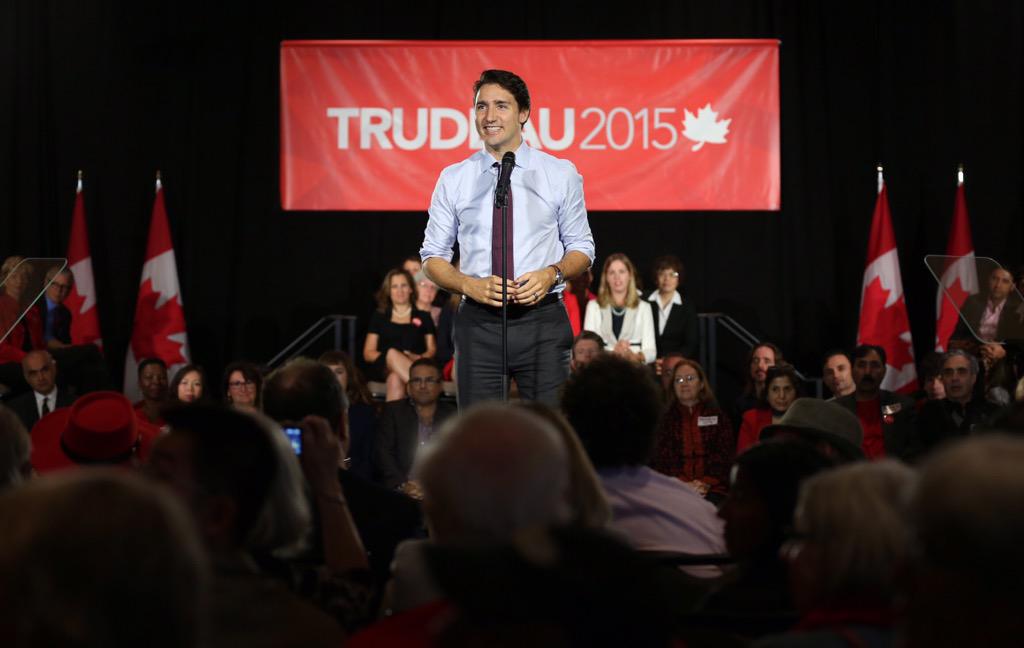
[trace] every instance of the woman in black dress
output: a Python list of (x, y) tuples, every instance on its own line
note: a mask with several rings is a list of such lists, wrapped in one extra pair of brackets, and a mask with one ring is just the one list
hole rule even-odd
[(435, 328), (430, 314), (415, 309), (416, 287), (408, 271), (395, 269), (388, 272), (377, 295), (378, 307), (371, 316), (362, 356), (367, 364), (367, 373), (370, 379), (386, 383), (386, 401), (405, 399), (410, 365), (420, 357), (433, 357), (436, 351)]

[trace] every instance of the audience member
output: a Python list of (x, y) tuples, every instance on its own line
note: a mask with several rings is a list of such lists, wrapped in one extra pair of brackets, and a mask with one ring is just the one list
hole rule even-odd
[(591, 331), (582, 331), (575, 339), (573, 343), (570, 364), (571, 373), (578, 373), (591, 361), (597, 357), (604, 351), (605, 345), (603, 338), (599, 335)]
[(801, 396), (799, 379), (794, 368), (786, 362), (767, 367), (765, 385), (759, 406), (746, 411), (743, 416), (737, 440), (736, 453), (741, 453), (759, 440), (762, 430), (773, 423), (778, 423), (795, 400)]
[(267, 415), (279, 421), (299, 421), (310, 415), (324, 418), (332, 430), (336, 431), (341, 445), (340, 468), (335, 471), (346, 501), (368, 555), (371, 570), (379, 584), (383, 585), (387, 578), (396, 546), (400, 541), (418, 536), (422, 521), (418, 503), (406, 496), (379, 486), (345, 468), (343, 458), (348, 449), (349, 436), (347, 422), (348, 401), (337, 380), (324, 365), (299, 357), (269, 375), (264, 393), (264, 408)]
[(410, 255), (403, 260), (401, 267), (401, 269), (408, 273), (412, 278), (422, 271), (421, 259), (420, 259), (419, 255)]
[(625, 254), (615, 252), (605, 260), (597, 299), (587, 304), (583, 328), (601, 335), (610, 352), (641, 364), (654, 362), (657, 356), (654, 320), (649, 305), (641, 303), (637, 285), (635, 267)]
[(814, 398), (798, 398), (790, 407), (780, 421), (764, 428), (761, 432), (760, 438), (762, 442), (771, 439), (788, 439), (797, 440), (807, 444), (836, 464), (864, 460), (863, 443), (863, 433), (860, 422), (855, 415), (833, 401), (824, 401)]
[[(694, 554), (720, 554), (724, 548), (721, 522), (715, 514), (715, 507), (703, 498), (691, 487), (676, 479), (657, 472), (647, 466), (654, 448), (655, 436), (662, 405), (658, 388), (647, 369), (614, 354), (607, 354), (593, 361), (584, 371), (570, 377), (563, 391), (562, 407), (599, 474), (613, 511), (612, 529), (624, 535), (632, 546), (643, 551)], [(699, 566), (684, 568), (689, 574), (700, 577), (717, 576), (721, 571), (716, 567)]]
[[(925, 401), (940, 400), (946, 397), (944, 384), (942, 378), (942, 368), (944, 361), (944, 354), (933, 351), (926, 354), (921, 361), (918, 370), (919, 382), (922, 386), (923, 397)], [(922, 403), (919, 408), (924, 407)]]
[(45, 473), (83, 465), (106, 464), (135, 467), (147, 458), (152, 445), (159, 432), (159, 428), (140, 419), (127, 398), (116, 392), (97, 391), (79, 397), (72, 406), (58, 409), (39, 420), (32, 429), (32, 443), (31, 462), (36, 472)]
[(687, 358), (680, 353), (670, 351), (656, 361), (655, 366), (655, 372), (661, 384), (664, 400), (666, 404), (670, 404), (674, 402), (676, 398), (675, 392), (674, 371), (677, 365)]
[(187, 364), (179, 369), (175, 374), (170, 383), (169, 390), (170, 402), (178, 402), (189, 403), (203, 400), (206, 381), (205, 373), (200, 366), (193, 364)]
[[(570, 484), (567, 451), (557, 431), (546, 421), (522, 408), (496, 404), (481, 404), (450, 420), (429, 450), (421, 455), (413, 472), (423, 488), (423, 504), (432, 543), (468, 547), (487, 547), (509, 544), (522, 532), (567, 523), (571, 516), (567, 494)], [(413, 541), (399, 545), (393, 567), (393, 579), (389, 588), (391, 609), (406, 610), (437, 600), (441, 595), (424, 561), (425, 541)]]
[(413, 308), (417, 298), (416, 288), (410, 275), (404, 270), (396, 269), (388, 272), (377, 294), (377, 308), (371, 317), (363, 349), (363, 358), (368, 364), (368, 376), (373, 380), (386, 383), (386, 401), (401, 400), (405, 396), (411, 363), (422, 357), (431, 357), (436, 353), (435, 328), (430, 314)]
[(27, 430), (31, 430), (37, 421), (56, 409), (69, 406), (74, 402), (74, 396), (70, 389), (57, 387), (57, 364), (47, 350), (36, 350), (26, 353), (21, 362), (24, 378), (33, 390), (13, 399), (7, 404), (18, 416)]
[(965, 646), (1007, 648), (1019, 646), (1024, 632), (1024, 618), (1019, 611), (1024, 607), (1024, 555), (1019, 551), (1024, 539), (1024, 439), (998, 435), (986, 435), (951, 444), (935, 453), (923, 464), (919, 483), (912, 500), (910, 518), (917, 543), (912, 572), (913, 583), (907, 595), (905, 645), (909, 648), (959, 648)]
[(361, 371), (357, 368), (349, 355), (343, 351), (327, 351), (317, 361), (327, 366), (335, 375), (348, 401), (347, 418), (348, 444), (346, 456), (350, 461), (349, 470), (366, 479), (372, 479), (373, 464), (374, 434), (376, 430), (379, 410), (366, 384)]
[(694, 620), (695, 625), (718, 629), (734, 636), (748, 639), (785, 630), (797, 619), (797, 611), (788, 584), (786, 565), (780, 555), (780, 548), (791, 529), (800, 485), (805, 479), (831, 466), (832, 462), (810, 445), (795, 439), (781, 439), (758, 444), (738, 456), (732, 469), (730, 489), (718, 512), (724, 523), (725, 543), (729, 554), (737, 563), (735, 570), (725, 575), (702, 604)]
[(399, 490), (412, 497), (421, 498), (420, 485), (409, 479), (415, 457), (424, 446), (431, 442), (444, 420), (455, 413), (455, 407), (447, 402), (439, 402), (442, 391), (441, 369), (429, 358), (421, 358), (412, 363), (407, 387), (408, 399), (386, 403), (380, 417), (375, 440), (375, 475), (378, 482), (386, 488)]
[(929, 452), (938, 446), (951, 440), (967, 436), (991, 424), (1002, 408), (978, 396), (974, 390), (979, 371), (979, 363), (976, 357), (962, 349), (955, 349), (944, 355), (941, 375), (946, 397), (942, 399), (928, 402), (921, 410), (920, 423), (920, 452)]
[(911, 535), (907, 519), (910, 494), (916, 480), (915, 472), (898, 461), (887, 459), (874, 463), (851, 464), (808, 478), (801, 488), (795, 518), (795, 536), (788, 541), (783, 551), (790, 566), (790, 578), (796, 604), (801, 614), (799, 623), (785, 635), (766, 638), (753, 644), (759, 648), (802, 646), (895, 646), (894, 623), (903, 574), (911, 555)]
[(17, 414), (7, 407), (0, 405), (0, 492), (17, 486), (31, 477), (32, 473), (32, 468), (30, 459), (31, 445), (28, 433)]
[[(981, 384), (984, 392), (994, 387), (1011, 388), (1013, 383), (1013, 360), (1006, 362), (1009, 347), (1002, 343), (1009, 341), (1020, 344), (1021, 318), (1024, 312), (1020, 296), (1014, 289), (1014, 277), (1010, 271), (999, 266), (990, 271), (985, 292), (969, 296), (962, 306), (960, 319), (949, 343), (950, 349), (962, 348), (980, 357), (984, 371), (984, 380)], [(1013, 346), (1014, 356), (1021, 350)]]
[[(580, 323), (580, 330), (582, 330), (582, 324), (587, 306), (590, 301), (596, 300), (597, 296), (589, 289), (593, 283), (593, 274), (589, 267), (586, 271), (575, 277), (566, 280), (567, 287), (564, 293), (571, 294), (575, 297), (575, 305), (567, 298), (565, 302), (567, 309), (574, 305), (578, 308), (578, 312), (575, 320)], [(569, 312), (570, 322), (574, 321), (573, 314)], [(574, 328), (574, 335), (580, 334)]]
[(43, 324), (43, 337), (48, 348), (60, 348), (71, 344), (71, 323), (72, 315), (70, 311), (63, 303), (74, 287), (74, 276), (70, 269), (53, 266), (46, 273), (45, 280), (48, 284), (44, 299), (38, 303)]
[(757, 407), (763, 400), (763, 395), (768, 368), (777, 364), (781, 364), (784, 360), (781, 349), (771, 342), (762, 342), (752, 348), (748, 357), (745, 371), (746, 379), (743, 391), (735, 403), (737, 417), (741, 417), (747, 410)]
[(139, 389), (143, 398), (134, 404), (135, 413), (141, 421), (161, 427), (165, 424), (162, 417), (162, 409), (169, 402), (168, 386), (167, 365), (161, 358), (144, 358), (138, 365), (137, 373)]
[[(170, 430), (154, 444), (147, 471), (174, 491), (190, 511), (214, 565), (209, 608), (209, 645), (282, 646), (339, 646), (345, 635), (330, 616), (294, 595), (285, 586), (258, 570), (253, 556), (300, 546), (309, 532), (311, 512), (304, 494), (301, 468), (282, 430), (258, 413), (238, 411), (216, 405), (192, 404), (166, 410)], [(303, 459), (320, 515), (335, 516), (321, 526), (335, 531), (337, 563), (326, 562), (331, 573), (360, 565), (361, 546), (353, 531), (344, 534), (348, 511), (333, 474), (332, 435), (322, 419), (320, 425), (304, 420)]]
[(822, 378), (824, 384), (828, 389), (834, 399), (852, 394), (856, 389), (852, 378), (850, 358), (845, 351), (837, 349), (825, 354), (824, 358)]
[(416, 293), (417, 297), (415, 304), (415, 309), (424, 312), (429, 313), (436, 329), (439, 325), (439, 320), (442, 308), (434, 305), (438, 292), (438, 286), (421, 270), (413, 276), (417, 287)]
[(20, 362), (26, 351), (44, 348), (42, 321), (38, 309), (30, 308), (34, 295), (27, 294), (33, 268), (21, 256), (8, 256), (0, 268), (0, 280), (2, 287), (0, 294), (0, 363)]
[(252, 363), (246, 362), (233, 362), (225, 368), (222, 381), (222, 392), (225, 403), (235, 408), (244, 410), (255, 411), (261, 410), (263, 375), (259, 367)]
[(860, 421), (863, 432), (863, 452), (868, 459), (887, 457), (908, 460), (916, 452), (917, 438), (917, 413), (914, 401), (906, 396), (880, 388), (886, 373), (886, 353), (883, 347), (871, 345), (859, 345), (852, 353), (853, 366), (852, 373), (856, 389), (856, 393), (836, 399), (836, 403), (855, 414)]
[(728, 491), (728, 473), (736, 454), (734, 433), (728, 416), (719, 407), (702, 366), (694, 360), (683, 359), (672, 371), (675, 399), (662, 417), (650, 467), (664, 474), (677, 478), (691, 486), (712, 503), (719, 503)]
[(202, 644), (204, 607), (208, 602), (208, 565), (194, 527), (180, 504), (164, 490), (129, 473), (85, 469), (38, 481), (0, 495), (0, 580), (4, 594), (0, 613), (5, 645), (15, 648), (34, 646), (74, 646), (80, 648), (192, 648)]
[(578, 437), (567, 420), (560, 412), (545, 404), (537, 401), (519, 401), (513, 404), (529, 411), (550, 423), (558, 433), (568, 452), (569, 482), (568, 496), (571, 516), (570, 523), (580, 526), (591, 528), (604, 528), (611, 522), (611, 510), (597, 474)]
[(685, 279), (685, 271), (682, 263), (676, 256), (666, 255), (654, 260), (654, 277), (657, 288), (648, 295), (647, 299), (651, 304), (656, 332), (656, 350), (657, 358), (663, 358), (668, 352), (678, 352), (688, 358), (696, 358), (699, 353), (699, 343), (697, 311), (692, 301), (681, 297), (679, 289)]

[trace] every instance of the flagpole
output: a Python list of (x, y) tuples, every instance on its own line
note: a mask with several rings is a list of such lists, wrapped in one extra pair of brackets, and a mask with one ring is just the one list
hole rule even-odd
[(158, 169), (156, 172), (155, 188), (155, 192), (159, 192), (162, 187), (162, 175), (160, 170)]
[(957, 169), (957, 186), (959, 187), (964, 184), (964, 167), (963, 163), (959, 163)]
[(83, 172), (80, 168), (76, 174), (77, 179), (76, 188), (76, 193), (80, 193), (83, 189)]
[(877, 171), (877, 192), (879, 195), (882, 191), (884, 186), (883, 169), (882, 165), (879, 165), (876, 167)]

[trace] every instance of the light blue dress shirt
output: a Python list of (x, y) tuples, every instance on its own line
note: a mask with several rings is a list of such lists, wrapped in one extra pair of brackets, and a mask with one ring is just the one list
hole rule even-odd
[[(572, 163), (528, 147), (524, 141), (516, 152), (516, 165), (511, 176), (513, 215), (513, 270), (515, 277), (558, 263), (567, 251), (574, 250), (585, 254), (592, 264), (595, 257), (594, 239), (587, 219), (581, 176)], [(450, 261), (453, 255), (453, 246), (458, 240), (461, 256), (460, 272), (472, 277), (488, 277), (492, 275), (492, 235), (493, 197), (499, 170), (494, 167), (495, 159), (484, 149), (461, 162), (447, 167), (441, 172), (431, 200), (428, 221), (420, 254), (422, 261), (435, 256)], [(561, 292), (563, 285), (552, 286), (551, 292)]]

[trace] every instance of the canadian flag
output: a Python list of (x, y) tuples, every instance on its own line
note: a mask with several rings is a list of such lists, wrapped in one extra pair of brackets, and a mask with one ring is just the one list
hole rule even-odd
[(959, 319), (959, 310), (968, 297), (979, 292), (979, 285), (966, 203), (962, 167), (958, 173), (954, 212), (948, 244), (946, 265), (941, 277), (936, 299), (936, 351), (944, 352)]
[(857, 343), (878, 345), (885, 349), (887, 357), (887, 371), (882, 384), (883, 389), (910, 394), (918, 388), (909, 320), (904, 298), (897, 250), (885, 185), (880, 167), (878, 173), (878, 194), (869, 238), (867, 259), (862, 286), (862, 293)]
[(67, 254), (68, 260), (68, 267), (74, 278), (74, 286), (64, 302), (64, 306), (71, 312), (71, 343), (77, 345), (93, 343), (102, 348), (102, 344), (95, 286), (86, 222), (86, 218), (83, 195), (83, 181), (79, 173), (73, 210), (72, 222)]
[(189, 354), (185, 320), (180, 293), (173, 246), (169, 229), (161, 181), (158, 176), (147, 247), (146, 260), (142, 272), (131, 341), (126, 355), (124, 393), (133, 400), (140, 398), (137, 376), (137, 363), (143, 359), (156, 357), (162, 359), (168, 367), (170, 375), (188, 362)]

